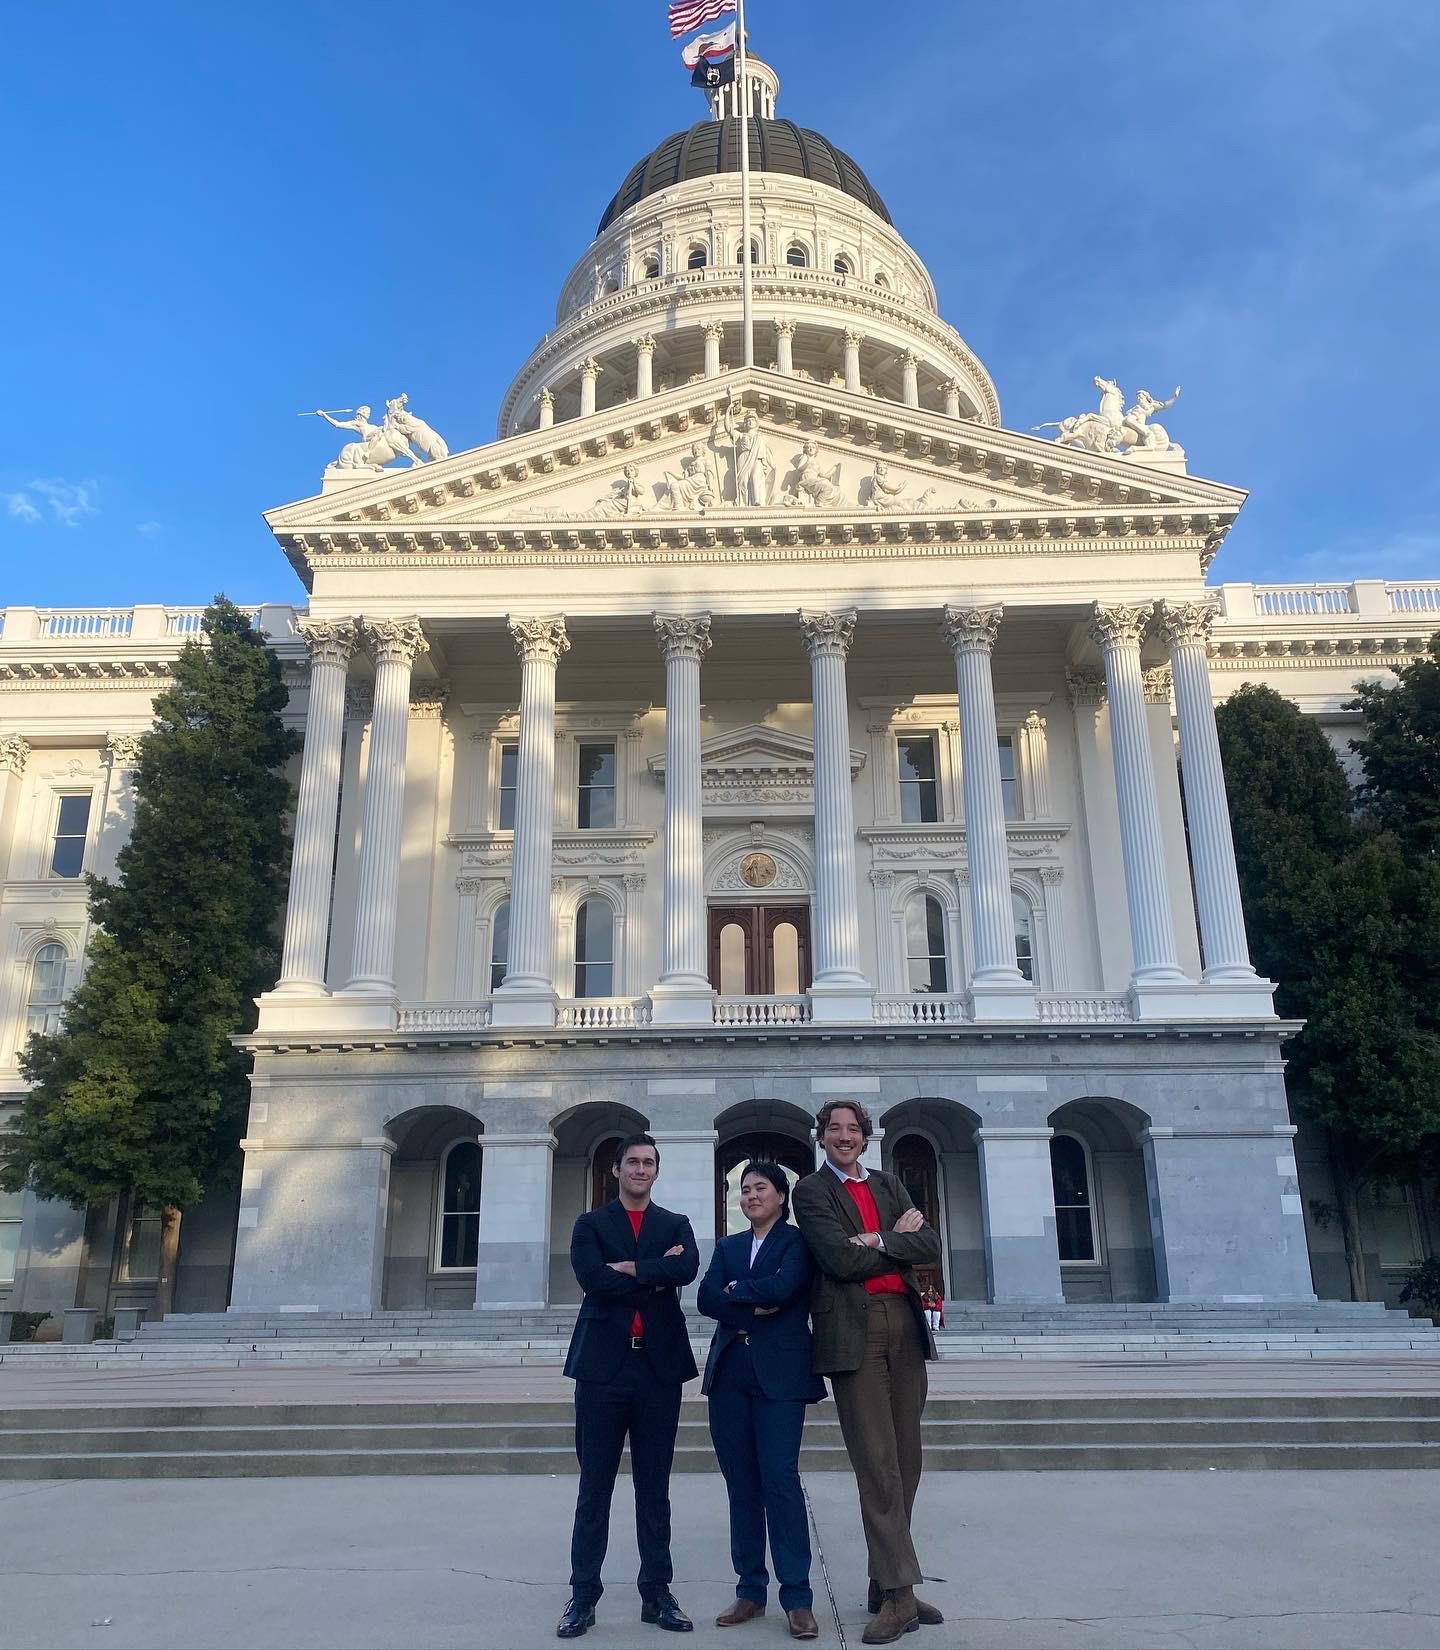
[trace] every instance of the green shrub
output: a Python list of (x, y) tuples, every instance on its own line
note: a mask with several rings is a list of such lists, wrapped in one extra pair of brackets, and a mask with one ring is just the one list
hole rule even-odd
[(17, 1311), (13, 1312), (10, 1339), (12, 1343), (30, 1341), (34, 1339), (40, 1325), (53, 1315), (48, 1312)]
[(1440, 1324), (1440, 1256), (1433, 1256), (1411, 1269), (1407, 1275), (1405, 1285), (1399, 1297), (1401, 1304), (1415, 1303), (1411, 1312), (1418, 1310), (1417, 1315), (1426, 1314)]

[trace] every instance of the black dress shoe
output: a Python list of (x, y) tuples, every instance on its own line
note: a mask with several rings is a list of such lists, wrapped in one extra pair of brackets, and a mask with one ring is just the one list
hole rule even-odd
[(656, 1625), (666, 1630), (677, 1632), (693, 1632), (693, 1622), (683, 1613), (673, 1595), (669, 1591), (642, 1602), (641, 1619), (643, 1623)]
[(556, 1636), (562, 1639), (568, 1639), (584, 1635), (589, 1628), (595, 1624), (595, 1608), (593, 1604), (584, 1604), (571, 1597), (557, 1625)]

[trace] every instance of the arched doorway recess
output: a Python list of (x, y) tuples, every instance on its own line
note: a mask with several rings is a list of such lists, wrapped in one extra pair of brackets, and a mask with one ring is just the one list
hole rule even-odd
[(985, 1257), (977, 1147), (973, 1138), (980, 1121), (976, 1114), (954, 1100), (922, 1097), (893, 1107), (876, 1121), (884, 1132), (881, 1155), (886, 1167), (902, 1179), (913, 1202), (938, 1229), (942, 1240), (942, 1259), (934, 1281), (946, 1302), (987, 1300)]
[[(549, 1293), (551, 1304), (577, 1303), (581, 1295), (569, 1264), (569, 1246), (575, 1219), (618, 1195), (612, 1167), (618, 1141), (631, 1134), (648, 1130), (648, 1121), (642, 1114), (620, 1104), (597, 1102), (580, 1105), (554, 1119), (551, 1126), (557, 1142), (552, 1172)], [(656, 1197), (663, 1204), (663, 1157), (662, 1182)]]
[(716, 1233), (720, 1236), (747, 1229), (748, 1224), (739, 1209), (739, 1189), (745, 1165), (752, 1161), (775, 1161), (794, 1180), (814, 1170), (813, 1119), (801, 1109), (780, 1101), (748, 1102), (722, 1113), (716, 1121), (718, 1140), (716, 1151)]
[(1114, 1098), (1094, 1097), (1071, 1102), (1053, 1112), (1047, 1121), (1056, 1132), (1050, 1146), (1062, 1288), (1067, 1302), (1148, 1302), (1157, 1299), (1156, 1276), (1143, 1154), (1134, 1137), (1150, 1120), (1139, 1108)]
[(480, 1200), (484, 1163), (482, 1124), (473, 1114), (452, 1106), (426, 1106), (401, 1114), (385, 1126), (396, 1148), (390, 1162), (381, 1304), (389, 1310), (429, 1310), (474, 1307)]

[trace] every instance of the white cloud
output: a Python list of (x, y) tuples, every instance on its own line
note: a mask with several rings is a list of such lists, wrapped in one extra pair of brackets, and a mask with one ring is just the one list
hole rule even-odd
[(1430, 529), (1402, 530), (1378, 541), (1356, 536), (1322, 549), (1279, 559), (1275, 572), (1286, 579), (1307, 582), (1346, 582), (1358, 577), (1382, 578), (1392, 582), (1424, 582), (1440, 584), (1440, 527)]
[(3, 500), (7, 514), (13, 519), (28, 523), (33, 523), (41, 520), (41, 513), (30, 498), (25, 492), (0, 492), (0, 500)]
[(153, 539), (162, 535), (165, 530), (164, 523), (154, 520), (148, 520), (137, 524), (136, 531), (146, 538)]
[(95, 502), (97, 486), (94, 481), (69, 482), (61, 478), (34, 479), (29, 485), (28, 492), (37, 495), (48, 503), (55, 518), (67, 527), (78, 527), (84, 518), (100, 513)]

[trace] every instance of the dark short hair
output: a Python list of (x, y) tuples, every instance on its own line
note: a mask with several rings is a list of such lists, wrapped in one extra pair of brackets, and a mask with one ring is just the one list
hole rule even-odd
[(753, 1174), (761, 1176), (769, 1181), (775, 1188), (783, 1200), (781, 1219), (788, 1220), (790, 1212), (789, 1180), (784, 1170), (775, 1162), (758, 1160), (747, 1163), (740, 1178), (740, 1183), (743, 1187), (744, 1180)]
[(613, 1168), (617, 1173), (627, 1151), (633, 1147), (646, 1146), (654, 1149), (657, 1171), (660, 1163), (660, 1153), (657, 1143), (648, 1133), (638, 1132), (627, 1136), (620, 1140), (616, 1149)]
[(868, 1113), (862, 1104), (853, 1099), (835, 1099), (825, 1103), (816, 1114), (816, 1127), (817, 1139), (822, 1136), (834, 1112), (840, 1109), (848, 1109), (852, 1111), (867, 1143), (874, 1133), (874, 1126)]

